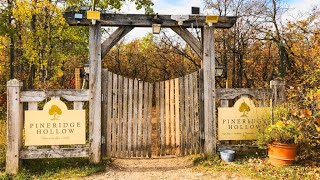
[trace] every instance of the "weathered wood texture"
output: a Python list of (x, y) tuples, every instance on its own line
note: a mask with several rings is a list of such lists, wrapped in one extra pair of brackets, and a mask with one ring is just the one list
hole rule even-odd
[(203, 57), (202, 52), (203, 54), (202, 42), (196, 38), (195, 38), (193, 34), (188, 31), (187, 28), (181, 27), (172, 27), (170, 28), (186, 41), (197, 54), (201, 59)]
[(107, 102), (105, 102), (103, 107), (104, 111), (102, 119), (104, 126), (103, 128), (106, 135), (106, 155), (110, 157), (151, 157), (151, 138), (152, 124), (151, 120), (153, 89), (153, 84), (141, 81), (131, 79), (103, 70), (103, 84), (107, 84), (107, 86), (103, 86), (103, 93), (107, 95)]
[(90, 146), (89, 150), (90, 150), (89, 156), (92, 163), (99, 163), (101, 160), (101, 101), (101, 44), (101, 26), (100, 22), (97, 22), (96, 25), (89, 27), (89, 60), (90, 64), (89, 83), (89, 138)]
[(272, 90), (272, 100), (273, 98), (272, 105), (274, 106), (278, 105), (284, 102), (285, 100), (285, 81), (281, 79), (276, 79), (271, 81), (270, 82), (270, 87)]
[[(100, 18), (102, 19), (100, 21), (102, 26), (121, 26), (144, 27), (152, 27), (153, 22), (152, 21), (156, 15), (136, 14), (118, 14), (102, 13)], [(190, 27), (195, 27), (201, 28), (205, 26), (205, 20), (206, 16), (194, 15), (190, 15), (189, 20), (185, 21), (181, 27), (192, 28)], [(79, 21), (74, 19), (74, 14), (77, 12), (65, 12), (64, 17), (69, 25), (74, 26), (87, 26), (92, 24), (90, 20), (86, 19), (86, 14), (84, 14), (84, 18)], [(218, 23), (212, 24), (216, 28), (223, 28), (223, 29), (232, 27), (235, 24), (237, 17), (233, 16), (220, 16)], [(179, 27), (178, 22), (171, 19), (171, 15), (157, 15), (163, 22), (161, 26), (164, 27)]]
[(203, 79), (204, 101), (204, 134), (205, 138), (204, 145), (204, 153), (207, 155), (214, 155), (216, 152), (216, 129), (217, 123), (216, 124), (215, 92), (215, 62), (214, 39), (214, 27), (204, 26), (204, 35), (203, 39), (204, 43), (203, 64)]
[(47, 98), (56, 96), (57, 97), (61, 97), (67, 100), (68, 101), (89, 101), (89, 90), (49, 90), (45, 91), (37, 90), (27, 90), (29, 91), (25, 91), (21, 92), (20, 101), (23, 102), (40, 102), (46, 99)]
[(231, 100), (237, 98), (235, 97), (239, 97), (244, 94), (249, 95), (255, 98), (260, 100), (265, 99), (268, 97), (271, 97), (272, 91), (271, 89), (255, 89), (237, 88), (228, 88), (226, 89), (217, 89), (216, 91), (216, 95), (217, 99), (224, 100)]
[(61, 158), (80, 157), (88, 157), (89, 155), (89, 148), (87, 147), (83, 148), (64, 148), (54, 149), (50, 148), (42, 149), (25, 149), (20, 151), (20, 159), (31, 159), (50, 158)]
[(17, 174), (19, 170), (20, 166), (19, 153), (22, 146), (22, 139), (23, 117), (23, 106), (21, 102), (19, 100), (22, 84), (22, 83), (15, 79), (14, 79), (7, 82), (7, 142), (6, 165), (6, 172), (10, 174)]
[(118, 41), (122, 38), (134, 28), (135, 27), (126, 26), (122, 26), (118, 28), (101, 44), (101, 48), (102, 60), (104, 57)]
[(175, 155), (180, 156), (184, 155), (201, 153), (200, 142), (200, 121), (198, 112), (199, 112), (199, 92), (198, 88), (199, 86), (198, 79), (200, 73), (196, 72), (183, 77), (165, 81), (165, 82), (155, 82), (156, 92), (156, 118), (159, 122), (159, 127), (156, 140), (157, 139), (159, 146), (155, 146), (160, 149), (155, 151), (161, 153), (157, 154), (161, 156), (170, 155)]

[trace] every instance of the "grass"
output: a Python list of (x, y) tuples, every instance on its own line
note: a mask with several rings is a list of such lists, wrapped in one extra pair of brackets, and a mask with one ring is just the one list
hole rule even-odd
[(62, 179), (83, 177), (91, 175), (95, 173), (101, 172), (105, 170), (106, 166), (111, 163), (111, 159), (104, 159), (101, 163), (96, 165), (90, 164), (88, 158), (77, 158), (55, 159), (46, 159), (28, 160), (24, 160), (23, 163), (21, 172), (15, 176), (11, 176), (5, 173), (5, 159), (6, 129), (6, 125), (4, 120), (0, 120), (0, 180), (7, 180), (15, 179), (19, 180), (38, 179)]
[(205, 159), (199, 156), (193, 157), (193, 163), (201, 169), (208, 171), (218, 172), (221, 171), (226, 172), (243, 174), (250, 177), (257, 179), (268, 179), (272, 180), (285, 179), (290, 179), (294, 180), (299, 179), (320, 179), (320, 162), (298, 162), (292, 166), (281, 167), (268, 164), (267, 160), (265, 153), (257, 152), (258, 153), (244, 154), (238, 154), (234, 162), (230, 163), (223, 162), (218, 155), (211, 157)]

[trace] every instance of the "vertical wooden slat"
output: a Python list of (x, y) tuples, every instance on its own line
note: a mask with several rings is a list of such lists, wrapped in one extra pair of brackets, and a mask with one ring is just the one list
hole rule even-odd
[[(101, 84), (102, 88), (101, 90), (103, 97), (102, 109), (101, 125), (102, 137), (106, 140), (107, 122), (107, 118), (106, 120), (107, 114), (107, 98), (108, 86), (107, 88), (108, 80), (108, 71), (105, 69), (103, 69), (102, 72), (102, 80)], [(102, 157), (105, 157), (107, 154), (107, 146), (106, 142), (107, 141), (102, 141), (101, 148), (101, 153)], [(74, 110), (76, 107), (76, 102), (74, 102)], [(81, 101), (80, 103), (82, 104)]]
[(149, 99), (148, 92), (148, 83), (144, 82), (144, 90), (143, 95), (144, 93), (143, 106), (143, 110), (142, 127), (143, 134), (142, 141), (142, 157), (146, 157), (147, 144), (148, 126), (148, 97)]
[(132, 148), (132, 116), (133, 108), (132, 110), (133, 98), (133, 80), (131, 79), (129, 79), (129, 85), (128, 90), (129, 88), (128, 101), (128, 154), (129, 158), (131, 156)]
[(166, 134), (165, 132), (166, 140), (166, 154), (170, 154), (171, 150), (170, 143), (170, 93), (169, 95), (170, 91), (170, 84), (169, 80), (167, 81), (165, 81), (165, 113), (166, 129)]
[(125, 78), (124, 76), (123, 81), (123, 123), (122, 144), (122, 151), (123, 157), (127, 157), (127, 153), (128, 135), (128, 123), (127, 119), (128, 109), (128, 78)]
[(106, 107), (107, 111), (107, 115), (105, 120), (107, 123), (107, 134), (106, 138), (107, 148), (107, 155), (111, 157), (112, 155), (111, 151), (112, 145), (112, 139), (111, 141), (112, 135), (113, 119), (112, 116), (113, 108), (112, 99), (113, 93), (112, 95), (113, 89), (112, 85), (113, 75), (111, 72), (108, 72), (108, 75), (107, 88), (105, 93), (107, 94)]
[(83, 102), (78, 101), (74, 101), (73, 104), (73, 109), (76, 110), (82, 110), (83, 108)]
[(117, 136), (117, 113), (118, 107), (117, 109), (118, 102), (117, 104), (118, 97), (117, 99), (118, 89), (118, 76), (114, 74), (113, 75), (113, 88), (112, 86), (113, 94), (112, 105), (113, 109), (112, 118), (112, 156), (115, 157), (116, 155), (116, 154)]
[(138, 141), (137, 139), (138, 145), (138, 157), (141, 157), (141, 152), (142, 148), (141, 150), (142, 136), (142, 116), (143, 94), (143, 82), (141, 81), (139, 81), (139, 89), (138, 106)]
[(190, 154), (192, 154), (194, 153), (195, 145), (195, 141), (194, 124), (194, 111), (195, 113), (194, 106), (194, 93), (193, 88), (194, 84), (193, 79), (193, 74), (189, 74), (191, 75), (188, 75), (189, 83), (189, 102), (190, 110), (189, 114), (190, 120), (190, 129), (188, 137), (190, 137), (190, 151), (189, 149)]
[(118, 107), (117, 124), (117, 157), (121, 157), (121, 152), (122, 152), (121, 148), (122, 140), (122, 107), (123, 83), (123, 77), (119, 75), (118, 76), (118, 100), (117, 105), (118, 103), (117, 109)]
[(161, 156), (164, 156), (166, 152), (166, 140), (165, 135), (166, 131), (165, 122), (165, 98), (164, 94), (165, 90), (165, 84), (164, 82), (160, 82), (160, 92), (159, 90), (160, 95), (159, 100), (160, 98), (160, 115), (161, 131), (160, 129), (161, 135)]
[(186, 130), (185, 132), (186, 148), (185, 146), (186, 150), (186, 153), (189, 154), (190, 146), (190, 139), (189, 135), (190, 129), (190, 125), (189, 120), (190, 122), (189, 115), (190, 115), (189, 110), (190, 106), (189, 101), (190, 92), (189, 94), (189, 80), (188, 76), (186, 76), (184, 77), (185, 87), (185, 124), (186, 122), (185, 126)]
[(199, 86), (198, 84), (199, 92), (199, 116), (200, 140), (200, 151), (203, 152), (204, 142), (204, 105), (203, 92), (204, 94), (203, 85), (203, 69), (200, 69), (199, 72)]
[(139, 83), (137, 79), (135, 79), (134, 82), (134, 93), (133, 110), (133, 148), (133, 156), (136, 157), (138, 145), (137, 138), (138, 133), (137, 129), (138, 123), (138, 87), (139, 89), (138, 84)]
[(160, 82), (156, 82), (155, 85), (155, 94), (156, 110), (156, 133), (157, 131), (156, 136), (156, 156), (160, 156), (160, 148), (161, 140), (160, 133), (161, 135), (161, 130), (160, 126), (161, 128), (160, 113)]
[(153, 88), (152, 84), (149, 84), (149, 90), (148, 95), (149, 93), (148, 106), (148, 119), (147, 117), (148, 121), (148, 143), (147, 148), (148, 152), (148, 156), (150, 159), (151, 155), (152, 139), (152, 100)]
[(180, 105), (179, 100), (180, 96), (179, 89), (179, 80), (177, 77), (175, 80), (174, 78), (175, 88), (175, 119), (175, 130), (176, 146), (176, 155), (179, 156), (180, 156), (180, 115), (179, 107)]
[(180, 94), (179, 92), (180, 98), (179, 97), (180, 103), (180, 132), (181, 130), (180, 137), (181, 155), (184, 155), (185, 153), (185, 140), (186, 142), (185, 133), (185, 125), (186, 127), (185, 118), (185, 95), (184, 78), (182, 77), (180, 78), (179, 79), (179, 84)]
[(28, 110), (38, 110), (38, 102), (28, 102)]
[(200, 134), (199, 117), (199, 101), (198, 92), (199, 94), (198, 87), (198, 74), (197, 70), (194, 74), (194, 110), (195, 126), (195, 152), (196, 154), (200, 153)]
[(170, 128), (171, 144), (171, 154), (175, 154), (175, 147), (176, 149), (175, 142), (175, 122), (174, 111), (175, 113), (174, 109), (175, 105), (174, 106), (174, 102), (175, 104), (174, 99), (175, 101), (174, 96), (174, 91), (175, 87), (174, 84), (174, 80), (172, 80), (174, 79), (170, 80), (170, 108), (169, 106), (170, 110)]

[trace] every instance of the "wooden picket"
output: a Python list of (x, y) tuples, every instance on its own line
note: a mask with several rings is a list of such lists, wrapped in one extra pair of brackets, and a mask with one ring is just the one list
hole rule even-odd
[(153, 84), (141, 81), (130, 79), (104, 70), (102, 77), (103, 77), (102, 84), (106, 84), (103, 89), (104, 100), (103, 107), (103, 115), (102, 120), (104, 125), (104, 129), (106, 142), (106, 148), (102, 151), (106, 151), (106, 155), (110, 157), (151, 157), (151, 149), (152, 123), (151, 121), (153, 89)]

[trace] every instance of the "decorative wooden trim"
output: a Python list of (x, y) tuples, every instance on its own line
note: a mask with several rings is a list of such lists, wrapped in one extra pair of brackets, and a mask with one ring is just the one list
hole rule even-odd
[(51, 90), (45, 91), (37, 90), (34, 90), (30, 91), (25, 91), (21, 92), (20, 101), (23, 102), (40, 102), (49, 97), (61, 97), (69, 101), (89, 101), (89, 90)]
[(216, 90), (216, 94), (217, 98), (221, 99), (222, 100), (229, 100), (234, 99), (242, 95), (248, 95), (252, 96), (257, 99), (265, 99), (266, 95), (269, 95), (271, 98), (272, 90), (270, 89), (255, 89), (237, 88), (228, 89), (230, 88), (226, 89), (218, 89)]
[(105, 56), (117, 42), (121, 39), (135, 27), (129, 26), (122, 26), (118, 28), (101, 44), (101, 52), (102, 60)]
[(85, 148), (67, 148), (53, 149), (49, 148), (43, 149), (24, 149), (20, 151), (20, 159), (30, 159), (49, 158), (58, 158), (77, 157), (89, 157), (89, 148), (87, 147), (83, 147)]
[[(101, 26), (121, 26), (144, 27), (152, 27), (152, 21), (155, 15), (137, 14), (119, 14), (101, 13)], [(201, 28), (205, 26), (205, 22), (206, 16), (194, 15), (190, 15), (188, 20), (183, 22), (183, 26), (182, 24), (181, 27), (192, 28), (190, 27)], [(74, 26), (88, 26), (92, 24), (92, 21), (87, 19), (85, 13), (83, 19), (79, 21), (74, 19), (74, 14), (77, 12), (65, 12), (64, 17), (69, 25)], [(220, 16), (218, 23), (213, 24), (213, 27), (218, 28), (223, 28), (223, 29), (232, 27), (235, 24), (237, 17), (233, 16)], [(171, 15), (158, 15), (158, 18), (162, 20), (162, 27), (179, 27), (178, 22), (171, 19)]]
[(203, 49), (202, 47), (202, 43), (190, 33), (187, 29), (188, 28), (182, 27), (171, 27), (171, 29), (175, 32), (183, 39), (187, 42), (200, 58), (204, 57), (203, 56), (202, 53)]

